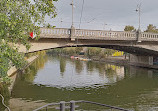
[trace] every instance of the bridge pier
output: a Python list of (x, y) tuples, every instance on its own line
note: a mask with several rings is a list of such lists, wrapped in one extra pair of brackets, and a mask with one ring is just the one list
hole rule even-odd
[(71, 26), (71, 31), (70, 35), (71, 41), (75, 41), (75, 27)]
[(130, 64), (133, 65), (144, 67), (150, 67), (151, 66), (152, 68), (153, 64), (153, 56), (143, 56), (130, 54), (130, 58), (129, 61), (130, 59)]

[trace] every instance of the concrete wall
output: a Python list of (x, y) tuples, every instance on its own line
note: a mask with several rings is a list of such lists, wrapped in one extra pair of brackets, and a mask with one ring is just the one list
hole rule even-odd
[[(7, 74), (8, 76), (12, 76), (16, 71), (17, 73), (18, 68), (17, 70), (15, 66), (13, 67), (12, 67), (8, 70)], [(38, 56), (33, 56), (31, 57), (25, 61), (29, 62), (28, 63), (26, 67), (32, 63)]]
[(130, 54), (130, 62), (133, 64), (148, 65), (153, 65), (153, 57), (151, 56), (141, 56)]

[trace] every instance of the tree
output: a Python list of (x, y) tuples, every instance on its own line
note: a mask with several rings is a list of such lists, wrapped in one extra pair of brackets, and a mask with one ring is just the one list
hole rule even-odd
[(83, 49), (83, 47), (77, 47), (75, 48), (76, 54), (79, 54)]
[(86, 55), (89, 57), (96, 56), (100, 54), (102, 50), (101, 48), (93, 47), (89, 47), (88, 49), (87, 47)]
[(55, 6), (52, 3), (58, 0), (0, 0), (0, 77), (5, 77), (9, 68), (14, 65), (18, 68), (22, 68), (25, 64), (24, 58), (24, 54), (18, 52), (18, 48), (16, 44), (20, 44), (24, 45), (28, 50), (30, 46), (28, 41), (29, 35), (28, 37), (29, 33), (33, 31), (37, 34), (38, 38), (40, 33), (39, 28), (39, 26), (50, 26), (51, 25), (45, 22), (45, 17), (48, 16), (52, 18), (56, 16)]
[(106, 54), (106, 56), (112, 56), (113, 53), (115, 53), (115, 50), (111, 49), (106, 49), (105, 51), (104, 49), (104, 54)]
[(132, 32), (137, 30), (132, 26), (128, 25), (129, 26), (125, 26), (124, 31), (131, 31)]
[(144, 32), (149, 32), (158, 33), (158, 29), (155, 28), (157, 27), (152, 24), (150, 24), (147, 26), (147, 30)]

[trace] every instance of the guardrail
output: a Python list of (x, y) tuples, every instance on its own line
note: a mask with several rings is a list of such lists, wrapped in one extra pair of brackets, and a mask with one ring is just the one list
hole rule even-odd
[(117, 31), (111, 31), (97, 30), (90, 30), (80, 29), (76, 29), (75, 31), (75, 35), (79, 37), (84, 37), (82, 36), (87, 37), (128, 37), (133, 38), (134, 37), (135, 38), (136, 37), (136, 33), (135, 32), (131, 32)]
[(141, 40), (146, 41), (158, 41), (158, 34), (156, 33), (152, 33), (142, 32), (141, 35)]
[[(118, 31), (111, 31), (99, 30), (95, 30), (79, 29), (74, 29), (74, 33), (72, 37), (74, 38), (83, 39), (97, 39), (114, 40), (137, 40), (136, 32), (132, 32)], [(39, 29), (41, 30), (41, 38), (70, 38), (71, 36), (71, 29), (69, 28), (56, 28), (52, 29), (44, 28)], [(140, 40), (145, 41), (158, 41), (158, 35), (157, 33), (153, 33), (141, 32)]]
[(40, 29), (41, 33), (40, 36), (43, 38), (69, 38), (71, 33), (70, 34), (70, 29), (64, 28), (58, 28), (50, 29), (46, 28), (42, 28)]
[[(125, 111), (132, 111), (130, 110), (129, 110), (122, 108), (108, 105), (95, 102), (89, 101), (79, 100), (81, 101), (72, 101), (68, 102), (62, 101), (59, 103), (54, 103), (48, 104), (34, 110), (32, 111), (39, 111), (45, 109), (45, 111), (48, 111), (49, 108), (48, 107), (56, 105), (59, 105), (61, 107), (56, 107), (56, 109), (59, 109), (61, 111), (65, 111), (66, 109), (70, 109), (70, 111), (75, 111), (75, 107), (76, 108), (80, 107), (75, 105), (77, 103), (84, 103), (93, 104), (105, 107), (105, 108), (116, 109), (114, 110)], [(71, 104), (68, 106), (66, 106), (66, 104)]]

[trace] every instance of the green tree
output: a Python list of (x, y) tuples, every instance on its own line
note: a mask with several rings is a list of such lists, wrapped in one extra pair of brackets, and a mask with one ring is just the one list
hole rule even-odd
[(90, 57), (99, 55), (102, 51), (102, 49), (100, 48), (94, 47), (90, 47), (86, 49), (88, 50), (86, 52), (87, 56), (89, 56)]
[(54, 7), (53, 3), (58, 0), (0, 0), (0, 77), (5, 77), (10, 66), (14, 65), (18, 68), (22, 68), (25, 64), (24, 58), (24, 54), (22, 54), (18, 52), (18, 48), (16, 44), (20, 44), (24, 45), (28, 50), (30, 46), (28, 41), (29, 35), (29, 33), (33, 31), (37, 34), (38, 38), (40, 33), (39, 28), (39, 26), (46, 26), (50, 27), (50, 24), (46, 23), (45, 20), (45, 16), (53, 18), (56, 16), (55, 5)]
[(125, 26), (124, 31), (132, 31), (130, 32), (135, 31), (137, 30), (134, 28), (134, 26), (127, 25), (129, 26)]
[(104, 54), (107, 56), (112, 56), (113, 53), (114, 55), (115, 51), (116, 50), (110, 49), (106, 49), (105, 51), (104, 49)]
[(147, 30), (144, 32), (147, 32), (158, 33), (158, 29), (155, 28), (157, 27), (152, 24), (150, 24), (147, 26)]
[(77, 47), (75, 48), (76, 54), (79, 54), (83, 49), (83, 47)]

